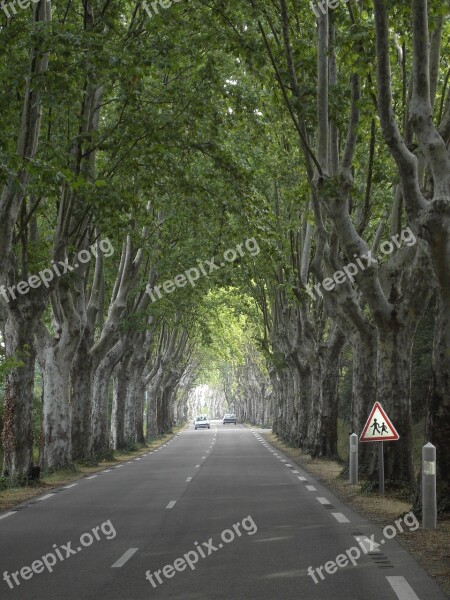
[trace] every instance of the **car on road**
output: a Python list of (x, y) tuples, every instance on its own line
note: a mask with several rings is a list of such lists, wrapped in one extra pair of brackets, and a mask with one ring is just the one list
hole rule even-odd
[(236, 418), (235, 414), (231, 414), (231, 413), (229, 414), (225, 414), (223, 418), (223, 424), (232, 423), (237, 424)]
[(207, 416), (203, 415), (201, 415), (195, 418), (194, 424), (195, 430), (196, 430), (200, 428), (205, 428), (210, 429), (210, 422)]

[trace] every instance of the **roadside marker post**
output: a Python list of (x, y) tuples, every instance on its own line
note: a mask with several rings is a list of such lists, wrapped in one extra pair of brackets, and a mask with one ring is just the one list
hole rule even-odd
[(437, 510), (436, 487), (436, 447), (429, 442), (422, 448), (422, 529), (437, 529)]
[(349, 451), (349, 459), (350, 463), (349, 466), (350, 484), (355, 486), (358, 482), (358, 437), (356, 433), (350, 434), (349, 443), (350, 444)]
[(384, 441), (397, 441), (400, 437), (394, 426), (388, 416), (379, 402), (375, 402), (369, 417), (365, 425), (362, 433), (360, 437), (360, 442), (378, 442), (378, 461), (379, 483), (379, 491), (380, 495), (384, 495), (385, 486), (384, 471)]

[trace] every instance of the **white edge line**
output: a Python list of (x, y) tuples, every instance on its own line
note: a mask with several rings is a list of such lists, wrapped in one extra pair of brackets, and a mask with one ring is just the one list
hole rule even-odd
[(64, 489), (69, 489), (74, 487), (78, 485), (78, 483), (72, 483), (72, 484), (65, 486), (64, 485)]
[(10, 512), (6, 513), (2, 515), (0, 515), (0, 520), (4, 519), (16, 513), (14, 512)]

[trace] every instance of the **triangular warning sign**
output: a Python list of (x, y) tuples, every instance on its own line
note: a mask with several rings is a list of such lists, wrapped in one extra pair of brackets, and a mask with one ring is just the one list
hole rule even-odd
[(379, 402), (376, 402), (366, 423), (360, 438), (360, 442), (387, 441), (394, 441), (399, 439), (399, 435), (386, 413)]

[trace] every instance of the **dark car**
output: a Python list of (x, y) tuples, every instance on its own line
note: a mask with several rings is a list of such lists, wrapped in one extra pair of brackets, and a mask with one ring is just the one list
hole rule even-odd
[(223, 424), (232, 423), (237, 424), (236, 417), (234, 414), (225, 414), (223, 418)]

